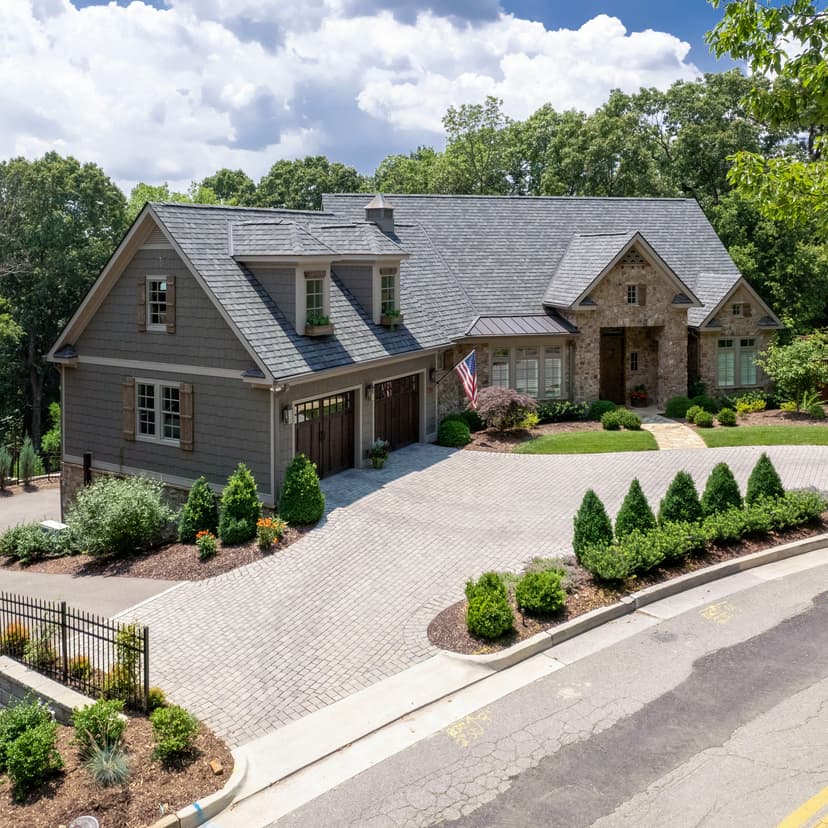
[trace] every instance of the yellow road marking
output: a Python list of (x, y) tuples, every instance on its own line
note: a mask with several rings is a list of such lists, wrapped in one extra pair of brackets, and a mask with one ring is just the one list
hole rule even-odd
[(719, 603), (710, 605), (700, 611), (701, 616), (710, 621), (721, 624), (725, 624), (732, 620), (736, 612), (736, 608), (730, 603), (726, 601)]
[(447, 728), (446, 733), (460, 746), (466, 748), (483, 735), (491, 721), (488, 709), (483, 709), (477, 713), (468, 715), (454, 724)]
[[(816, 815), (828, 805), (828, 787), (826, 787), (786, 817), (776, 828), (802, 828)], [(824, 818), (813, 828), (819, 828), (822, 826), (828, 826), (828, 818)]]

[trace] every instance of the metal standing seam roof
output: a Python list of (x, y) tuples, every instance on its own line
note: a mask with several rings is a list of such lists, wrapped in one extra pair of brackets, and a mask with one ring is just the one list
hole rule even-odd
[(559, 317), (548, 315), (537, 315), (533, 316), (489, 316), (477, 318), (465, 333), (466, 337), (497, 336), (544, 335), (572, 335), (577, 333), (577, 328)]

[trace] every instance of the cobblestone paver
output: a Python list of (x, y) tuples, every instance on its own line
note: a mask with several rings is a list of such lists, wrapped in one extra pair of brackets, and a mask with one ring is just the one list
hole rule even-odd
[[(727, 459), (742, 487), (761, 448), (743, 448), (573, 456), (547, 456), (491, 454), (418, 445), (393, 453), (384, 470), (350, 470), (323, 482), (328, 504), (322, 524), (282, 553), (207, 581), (187, 583), (124, 614), (151, 625), (151, 681), (210, 725), (233, 745), (240, 745), (422, 661), (433, 653), (425, 629), (437, 610), (461, 598), (465, 579), (490, 568), (517, 568), (536, 555), (569, 554), (573, 516), (587, 487), (593, 487), (614, 515), (634, 475), (655, 506), (677, 470), (686, 468), (701, 486), (715, 463)], [(768, 450), (787, 487), (811, 485), (828, 491), (828, 447), (772, 447)]]

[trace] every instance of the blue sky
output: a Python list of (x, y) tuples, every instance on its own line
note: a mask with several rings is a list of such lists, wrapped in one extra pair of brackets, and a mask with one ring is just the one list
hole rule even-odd
[(507, 115), (523, 119), (547, 101), (557, 109), (576, 108), (589, 112), (601, 105), (614, 86), (633, 93), (643, 86), (663, 87), (729, 67), (711, 58), (702, 37), (722, 15), (703, 0), (674, 0), (657, 4), (640, 0), (233, 0), (119, 0), (119, 4), (85, 0), (2, 0), (0, 74), (0, 157), (40, 155), (51, 149), (99, 164), (126, 190), (140, 180), (182, 187), (225, 166), (244, 169), (256, 180), (278, 159), (321, 153), (370, 173), (386, 154), (442, 143), (441, 118), (448, 106), (481, 101), (488, 94), (502, 98)]

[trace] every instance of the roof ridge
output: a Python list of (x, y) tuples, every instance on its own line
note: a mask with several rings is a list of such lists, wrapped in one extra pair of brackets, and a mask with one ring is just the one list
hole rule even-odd
[(272, 214), (277, 213), (317, 216), (334, 216), (333, 212), (322, 210), (303, 210), (278, 207), (269, 207), (234, 205), (204, 204), (200, 203), (169, 201), (152, 201), (147, 203), (154, 207), (160, 206), (193, 209), (240, 211), (263, 212)]
[[(590, 200), (619, 202), (624, 201), (653, 201), (662, 202), (669, 201), (685, 203), (697, 203), (696, 199), (688, 197), (646, 196), (556, 196), (534, 195), (489, 195), (467, 194), (399, 193), (391, 193), (386, 195), (397, 198), (448, 199), (474, 199), (495, 201), (500, 200), (511, 200), (528, 202), (537, 201), (586, 201)], [(323, 197), (350, 198), (365, 197), (360, 193), (323, 193)]]

